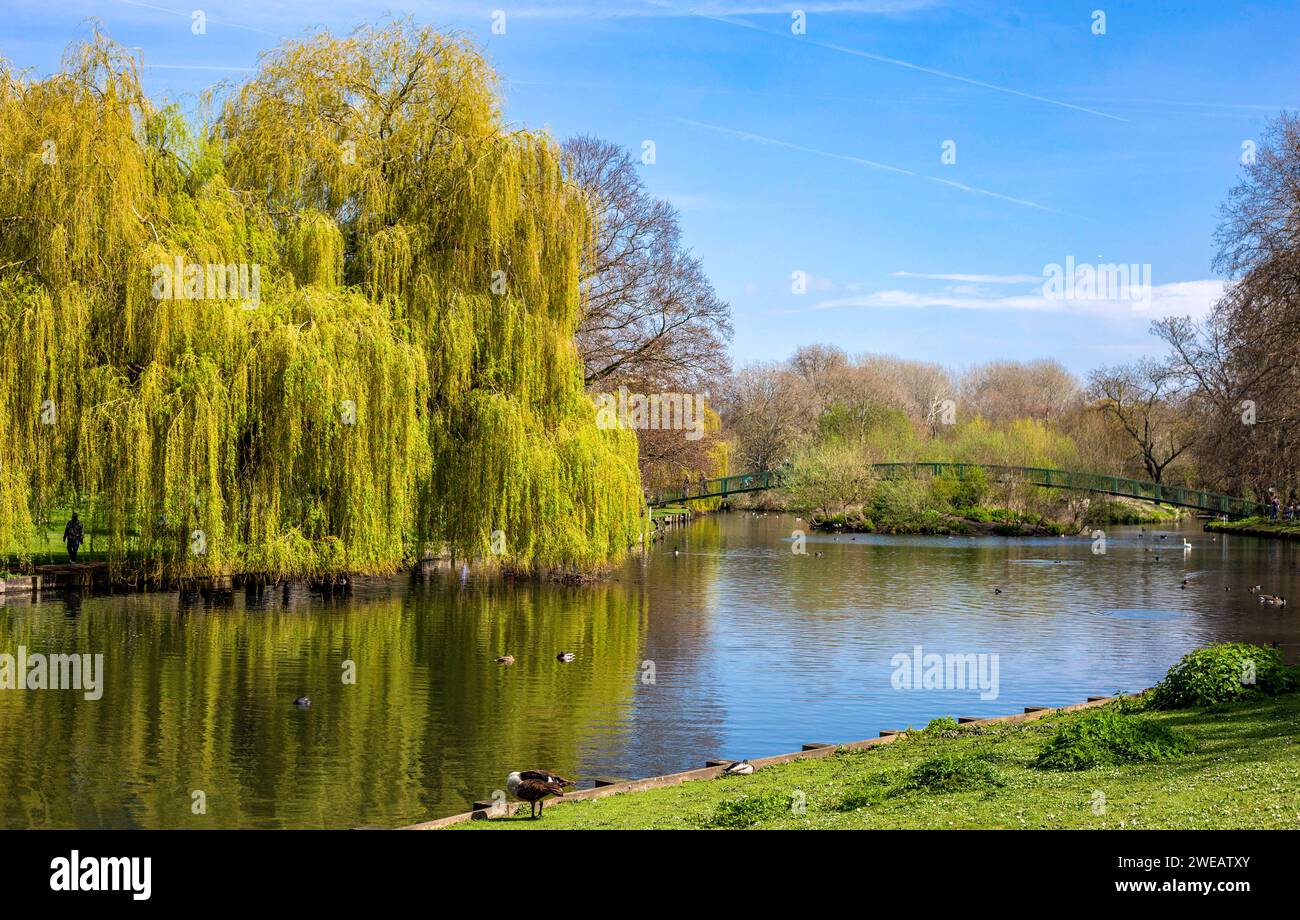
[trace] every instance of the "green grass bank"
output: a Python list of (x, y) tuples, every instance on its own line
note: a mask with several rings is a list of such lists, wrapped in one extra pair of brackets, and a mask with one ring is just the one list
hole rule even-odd
[[(752, 775), (692, 781), (669, 787), (554, 805), (538, 821), (519, 815), (456, 825), (475, 830), (650, 829), (1238, 829), (1300, 829), (1300, 696), (1296, 669), (1283, 668), (1274, 651), (1231, 643), (1186, 656), (1154, 692), (1089, 709), (1059, 712), (1032, 721), (960, 725), (947, 717), (886, 744), (763, 767)], [(1240, 678), (1242, 662), (1248, 662), (1259, 683), (1246, 688)]]
[(1273, 520), (1266, 517), (1258, 516), (1232, 521), (1209, 521), (1204, 528), (1209, 532), (1274, 538), (1281, 539), (1300, 540), (1300, 520)]

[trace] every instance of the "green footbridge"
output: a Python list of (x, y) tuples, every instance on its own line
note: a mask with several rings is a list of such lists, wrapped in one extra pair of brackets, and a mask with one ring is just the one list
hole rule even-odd
[[(909, 462), (872, 464), (871, 469), (877, 478), (894, 478), (924, 476), (959, 476), (976, 469), (982, 470), (990, 481), (1022, 483), (1044, 487), (1084, 491), (1144, 500), (1233, 517), (1245, 517), (1267, 513), (1267, 506), (1257, 501), (1212, 492), (1127, 478), (1046, 468), (960, 463)], [(651, 493), (648, 503), (653, 507), (679, 504), (687, 500), (715, 498), (779, 488), (783, 486), (790, 472), (781, 470), (746, 473), (691, 483), (681, 490)]]

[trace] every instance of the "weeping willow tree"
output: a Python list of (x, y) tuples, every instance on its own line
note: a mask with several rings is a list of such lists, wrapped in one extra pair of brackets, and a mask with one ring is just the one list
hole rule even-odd
[(212, 122), (193, 126), (173, 108), (154, 105), (140, 89), (138, 60), (98, 34), (67, 52), (62, 74), (36, 81), (0, 62), (0, 500), (0, 545), (27, 551), (34, 528), (60, 505), (85, 509), (114, 566), (155, 579), (240, 571), (282, 576), (393, 571), (427, 548), (523, 567), (598, 566), (618, 557), (638, 537), (640, 491), (635, 442), (628, 432), (598, 430), (573, 342), (580, 311), (579, 266), (592, 241), (591, 215), (581, 195), (563, 180), (558, 147), (546, 136), (507, 129), (499, 108), (493, 73), (477, 50), (462, 40), (399, 23), (284, 45), (266, 55), (254, 79), (227, 92)]

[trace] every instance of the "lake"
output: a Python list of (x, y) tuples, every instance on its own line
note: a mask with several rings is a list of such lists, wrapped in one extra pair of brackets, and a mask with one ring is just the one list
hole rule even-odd
[[(73, 690), (0, 690), (0, 825), (5, 827), (330, 828), (401, 825), (461, 811), (503, 786), (510, 769), (546, 768), (590, 784), (594, 776), (634, 778), (698, 767), (711, 757), (757, 757), (795, 750), (804, 742), (849, 742), (944, 716), (993, 716), (1151, 686), (1184, 652), (1213, 641), (1277, 642), (1290, 662), (1300, 648), (1298, 544), (1204, 534), (1195, 520), (1177, 531), (1108, 527), (1104, 556), (1089, 538), (1035, 539), (808, 535), (803, 556), (792, 552), (795, 517), (734, 512), (697, 519), (596, 586), (512, 583), (460, 573), (359, 582), (348, 596), (321, 597), (302, 586), (186, 603), (176, 594), (41, 597), (0, 603), (0, 653), (103, 655), (102, 699)], [(909, 686), (929, 655), (975, 656), (985, 680), (944, 687)], [(1248, 591), (1252, 584), (1294, 599), (1294, 607), (1263, 607)], [(506, 652), (517, 658), (509, 668), (492, 660)]]

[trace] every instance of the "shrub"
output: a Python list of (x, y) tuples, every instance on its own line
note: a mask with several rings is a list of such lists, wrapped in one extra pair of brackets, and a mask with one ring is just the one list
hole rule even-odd
[(1284, 666), (1277, 650), (1243, 643), (1222, 643), (1194, 651), (1183, 657), (1154, 689), (1151, 698), (1152, 708), (1169, 709), (1193, 706), (1213, 706), (1266, 694), (1272, 696), (1296, 686), (1295, 673)]
[(925, 506), (925, 484), (917, 480), (908, 478), (879, 481), (873, 491), (869, 504), (863, 511), (883, 529), (903, 529), (920, 515)]
[(931, 758), (921, 763), (910, 772), (902, 785), (903, 790), (919, 790), (929, 792), (952, 792), (966, 789), (1005, 785), (1005, 779), (988, 758), (979, 755), (946, 753)]
[(987, 478), (982, 468), (975, 467), (966, 470), (958, 475), (943, 475), (930, 478), (927, 485), (927, 497), (930, 505), (944, 511), (959, 508), (977, 506), (987, 492)]
[(878, 804), (891, 794), (890, 779), (887, 774), (878, 774), (864, 780), (849, 788), (836, 806), (839, 811), (854, 811), (860, 808)]
[(959, 729), (959, 724), (952, 716), (946, 716), (933, 719), (927, 724), (923, 730), (924, 732), (938, 734), (949, 731), (955, 731)]
[(1072, 719), (1061, 726), (1033, 763), (1039, 769), (1075, 771), (1106, 765), (1175, 759), (1192, 749), (1189, 741), (1163, 723), (1122, 713), (1109, 708)]
[(718, 803), (713, 814), (706, 822), (706, 827), (726, 829), (743, 829), (748, 828), (762, 821), (781, 817), (791, 813), (791, 797), (787, 794), (773, 791), (761, 794), (744, 794)]

